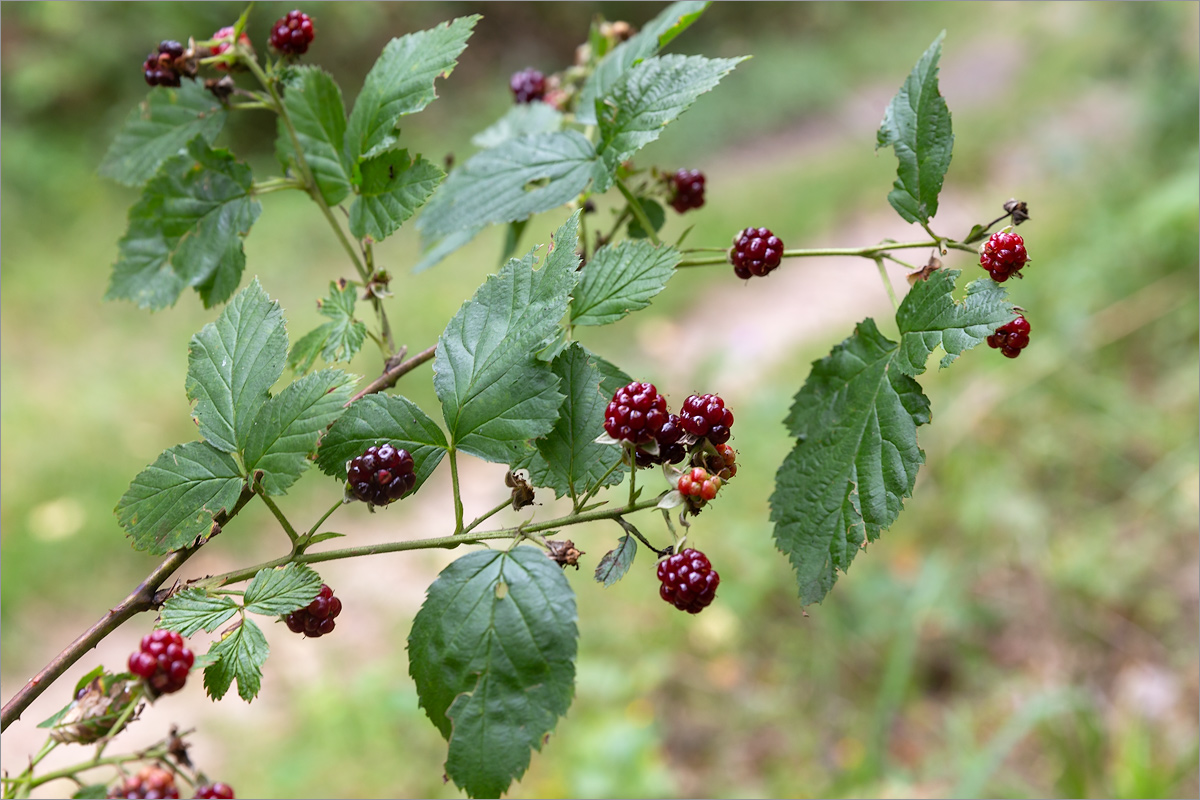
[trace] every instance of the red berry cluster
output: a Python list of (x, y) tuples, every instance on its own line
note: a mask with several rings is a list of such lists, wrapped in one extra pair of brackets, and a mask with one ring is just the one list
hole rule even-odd
[(530, 68), (512, 74), (510, 81), (510, 88), (513, 93), (515, 102), (521, 104), (531, 103), (536, 100), (541, 100), (545, 97), (547, 89), (545, 76), (538, 70)]
[(156, 800), (162, 798), (180, 798), (172, 772), (157, 766), (147, 766), (136, 775), (128, 776), (108, 790), (107, 798), (127, 798), (141, 800)]
[(751, 276), (764, 276), (779, 266), (783, 252), (783, 243), (767, 228), (756, 228), (750, 227), (743, 230), (734, 237), (734, 243), (729, 255), (736, 276), (747, 281)]
[(222, 782), (212, 784), (202, 784), (196, 788), (194, 796), (197, 800), (232, 800), (235, 796), (233, 790), (229, 785)]
[(604, 426), (606, 431), (612, 438), (638, 444), (646, 443), (658, 436), (668, 421), (669, 415), (665, 397), (659, 395), (654, 384), (635, 381), (617, 390), (606, 409)]
[(640, 446), (635, 451), (636, 462), (638, 467), (645, 467), (661, 464), (676, 464), (683, 460), (686, 455), (686, 450), (681, 441), (685, 433), (680, 422), (678, 415), (668, 413), (667, 420), (658, 431), (654, 434), (654, 438), (658, 445), (657, 453), (652, 453)]
[[(233, 39), (234, 27), (228, 26), (220, 29), (210, 38), (215, 39), (229, 39), (211, 47), (210, 52), (210, 56), (218, 56), (230, 51), (233, 47)], [(251, 43), (249, 37), (243, 32), (237, 41), (245, 47), (250, 47)], [(232, 66), (228, 63), (218, 63), (214, 65), (216, 69), (223, 71), (228, 71)]]
[(681, 423), (685, 431), (698, 437), (705, 437), (715, 445), (727, 442), (731, 434), (730, 428), (734, 420), (732, 412), (725, 408), (724, 402), (719, 396), (712, 394), (692, 395), (685, 400), (680, 414)]
[(720, 464), (716, 463), (716, 459), (712, 458), (708, 458), (709, 469), (726, 482), (737, 474), (736, 456), (736, 452), (729, 444), (717, 444), (715, 448), (717, 456), (720, 460)]
[(1003, 355), (1009, 358), (1016, 358), (1029, 343), (1030, 323), (1022, 316), (1018, 316), (1016, 319), (998, 328), (993, 334), (988, 336), (986, 340), (990, 347), (999, 349)]
[(721, 478), (710, 473), (704, 467), (694, 467), (690, 472), (686, 472), (678, 479), (677, 488), (682, 495), (706, 501), (714, 499), (723, 482)]
[(290, 630), (314, 639), (331, 632), (335, 629), (335, 618), (340, 614), (342, 607), (341, 600), (333, 595), (333, 591), (327, 584), (322, 584), (319, 594), (308, 606), (288, 614), (284, 621)]
[(184, 646), (184, 640), (178, 632), (166, 630), (155, 630), (141, 639), (140, 648), (129, 656), (128, 667), (130, 672), (144, 678), (154, 693), (159, 694), (173, 693), (183, 688), (194, 661), (194, 654)]
[(283, 55), (299, 55), (306, 52), (315, 35), (315, 31), (312, 20), (309, 16), (298, 10), (293, 10), (274, 23), (270, 36), (270, 46)]
[(719, 574), (714, 570), (708, 558), (698, 550), (688, 548), (658, 563), (657, 574), (661, 583), (660, 594), (663, 600), (688, 613), (696, 614), (712, 603), (720, 581)]
[(171, 40), (164, 40), (159, 44), (158, 48), (147, 57), (143, 65), (144, 78), (149, 86), (158, 86), (179, 87), (181, 83), (181, 71), (176, 65), (176, 61), (184, 56), (185, 50), (181, 43)]
[(679, 213), (683, 213), (690, 209), (697, 209), (704, 205), (705, 176), (701, 171), (681, 169), (672, 175), (673, 189), (671, 205)]
[(991, 235), (983, 247), (980, 257), (980, 264), (996, 282), (1003, 282), (1013, 275), (1021, 276), (1020, 271), (1029, 261), (1023, 239), (1020, 235), (1010, 232), (998, 232)]
[(405, 450), (396, 448), (390, 444), (370, 447), (361, 455), (350, 461), (347, 470), (348, 484), (353, 495), (363, 501), (375, 505), (386, 505), (400, 498), (415, 487), (416, 480), (413, 457)]

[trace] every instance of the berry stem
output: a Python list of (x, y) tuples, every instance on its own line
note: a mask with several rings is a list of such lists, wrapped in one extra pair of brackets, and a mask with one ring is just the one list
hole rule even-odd
[(607, 479), (622, 464), (621, 460), (617, 460), (586, 494), (582, 499), (575, 504), (573, 512), (577, 513), (586, 506), (589, 500), (604, 486)]
[[(372, 304), (378, 316), (382, 335), (387, 345), (387, 351), (385, 355), (385, 359), (396, 353), (397, 351), (389, 321), (383, 307), (381, 298), (371, 293)], [(376, 269), (374, 261), (373, 244), (371, 238), (365, 238), (362, 243), (363, 253), (369, 275), (373, 279), (376, 274)]]
[(436, 344), (426, 349), (406, 360), (387, 370), (379, 377), (345, 403), (346, 407), (365, 396), (382, 391), (395, 385), (399, 378), (416, 367), (433, 359), (436, 353)]
[(27, 789), (31, 790), (52, 781), (62, 779), (70, 779), (75, 780), (78, 773), (109, 765), (119, 765), (136, 761), (157, 760), (169, 765), (168, 757), (169, 753), (168, 744), (165, 739), (147, 748), (131, 753), (94, 759), (58, 769), (44, 774), (31, 780), (28, 784)]
[(878, 270), (882, 281), (888, 294), (894, 309), (898, 311), (899, 307), (899, 302), (894, 288), (887, 273), (884, 263), (884, 256), (881, 255), (874, 258)]
[(512, 498), (506, 499), (490, 510), (479, 516), (463, 529), (462, 533), (468, 533), (486, 520), (508, 507), (512, 506)]
[(293, 189), (305, 189), (304, 182), (299, 180), (287, 178), (275, 178), (252, 184), (250, 195), (263, 195), (278, 191)]
[(636, 537), (644, 545), (655, 553), (660, 558), (670, 554), (670, 550), (661, 550), (653, 546), (640, 532), (635, 526), (628, 522), (622, 517), (619, 516), (614, 519), (626, 532)]
[(623, 181), (618, 179), (615, 184), (626, 199), (628, 207), (654, 245), (661, 246), (662, 243), (658, 237), (654, 228), (640, 203)]
[[(804, 249), (785, 249), (782, 253), (783, 258), (842, 256), (860, 257), (873, 259), (877, 256), (894, 250), (936, 247), (953, 247), (975, 253), (973, 249), (947, 240), (936, 239), (914, 242), (886, 242), (862, 248), (826, 248)], [(676, 268), (703, 266), (729, 263), (728, 255), (722, 256), (705, 256), (683, 259)], [(692, 248), (682, 251), (685, 253), (718, 251), (724, 253), (728, 253), (728, 248)]]
[(453, 498), (455, 511), (455, 533), (460, 534), (463, 532), (464, 508), (462, 503), (456, 456), (457, 450), (452, 446), (448, 452), (451, 473)]
[(303, 552), (303, 548), (308, 546), (312, 538), (317, 532), (320, 527), (325, 523), (332, 514), (345, 504), (345, 498), (340, 498), (321, 516), (301, 539), (299, 543), (299, 552)]
[(271, 511), (287, 535), (293, 547), (295, 547), (299, 539), (299, 535), (278, 506), (267, 494), (265, 490), (260, 483), (255, 482), (255, 492)]

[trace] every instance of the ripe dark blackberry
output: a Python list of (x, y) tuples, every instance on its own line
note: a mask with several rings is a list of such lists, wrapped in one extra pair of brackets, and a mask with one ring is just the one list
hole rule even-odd
[(699, 437), (705, 437), (714, 445), (723, 444), (729, 440), (734, 419), (733, 413), (725, 407), (724, 402), (719, 396), (712, 394), (692, 395), (685, 400), (680, 413), (681, 423), (685, 431)]
[(185, 49), (181, 43), (171, 40), (164, 40), (159, 44), (158, 48), (147, 57), (143, 65), (144, 78), (150, 86), (160, 86), (179, 87), (181, 83), (181, 72), (175, 65), (176, 60), (184, 55)]
[(311, 638), (316, 638), (331, 632), (335, 629), (335, 618), (340, 614), (342, 607), (341, 600), (333, 595), (333, 591), (328, 585), (322, 584), (319, 595), (307, 606), (285, 616), (285, 623), (290, 630), (296, 633), (301, 633)]
[(130, 672), (143, 678), (155, 694), (173, 693), (183, 688), (194, 661), (194, 654), (184, 646), (184, 640), (178, 632), (166, 630), (155, 630), (141, 639), (140, 649), (130, 655), (127, 666)]
[[(229, 26), (220, 29), (212, 35), (211, 39), (220, 39), (225, 38), (229, 41), (224, 41), (210, 48), (210, 56), (217, 56), (225, 53), (232, 49), (233, 45), (232, 39), (235, 27)], [(246, 47), (250, 47), (251, 43), (249, 38), (244, 32), (239, 38), (239, 43)], [(223, 71), (229, 71), (232, 66), (228, 63), (219, 63), (212, 65), (217, 69)]]
[(767, 228), (751, 228), (743, 230), (734, 237), (734, 242), (729, 254), (735, 273), (739, 278), (748, 279), (752, 276), (764, 276), (779, 266), (783, 252), (783, 243)]
[(723, 482), (721, 478), (712, 474), (707, 470), (701, 467), (695, 467), (680, 477), (677, 483), (677, 489), (683, 495), (697, 500), (706, 501), (714, 499)]
[(128, 776), (110, 788), (107, 794), (107, 798), (128, 798), (140, 800), (156, 800), (162, 798), (180, 798), (172, 772), (157, 766), (146, 766), (136, 775)]
[(233, 790), (229, 785), (222, 782), (211, 784), (202, 784), (196, 788), (194, 796), (195, 800), (232, 800), (235, 796)]
[(686, 455), (686, 451), (680, 441), (685, 433), (680, 422), (680, 418), (674, 414), (668, 414), (667, 420), (653, 437), (658, 445), (658, 454), (652, 454), (640, 447), (635, 451), (636, 462), (638, 467), (646, 467), (661, 464), (676, 464), (683, 460)]
[(690, 209), (701, 208), (704, 204), (705, 176), (700, 170), (679, 169), (672, 177), (673, 186), (672, 207), (679, 213), (683, 213)]
[(656, 437), (667, 423), (669, 416), (665, 398), (658, 394), (654, 384), (635, 381), (617, 390), (606, 409), (604, 426), (606, 431), (612, 438), (636, 444), (643, 444)]
[(980, 256), (980, 264), (996, 282), (1004, 282), (1015, 273), (1020, 278), (1020, 271), (1029, 261), (1022, 236), (1015, 233), (998, 232), (991, 235), (983, 247)]
[(1009, 358), (1016, 358), (1029, 343), (1030, 323), (1022, 316), (1018, 316), (1015, 320), (1002, 326), (986, 339), (989, 346), (1000, 350), (1002, 354)]
[(274, 23), (270, 35), (270, 46), (284, 55), (299, 55), (306, 52), (315, 35), (315, 30), (312, 19), (307, 15), (298, 10), (293, 10)]
[(679, 609), (695, 615), (712, 603), (720, 581), (719, 574), (714, 570), (708, 558), (698, 550), (688, 548), (658, 563), (657, 574), (661, 582), (660, 595), (664, 600)]
[(522, 104), (529, 103), (535, 100), (542, 100), (545, 96), (547, 87), (545, 77), (539, 70), (528, 68), (512, 75), (510, 79), (510, 87), (514, 95), (515, 102)]
[(390, 444), (371, 447), (349, 463), (347, 471), (348, 482), (352, 493), (359, 499), (374, 505), (386, 505), (398, 499), (414, 488), (416, 480), (413, 457), (405, 450), (396, 448)]

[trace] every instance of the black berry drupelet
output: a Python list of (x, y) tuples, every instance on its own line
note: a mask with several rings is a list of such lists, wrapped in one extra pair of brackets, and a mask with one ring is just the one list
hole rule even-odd
[(184, 640), (178, 632), (164, 630), (155, 630), (142, 638), (139, 650), (130, 655), (127, 664), (129, 671), (145, 680), (155, 694), (173, 693), (183, 688), (194, 661), (194, 654), (184, 646)]
[(333, 591), (328, 585), (322, 584), (319, 595), (307, 606), (285, 616), (285, 623), (290, 630), (296, 633), (301, 633), (311, 638), (316, 638), (331, 632), (335, 629), (335, 619), (343, 609), (340, 599), (334, 596)]
[(513, 74), (510, 79), (510, 87), (513, 93), (515, 101), (520, 104), (524, 104), (543, 99), (547, 90), (545, 76), (539, 71), (531, 67)]
[(783, 243), (767, 228), (746, 228), (735, 237), (733, 246), (730, 251), (730, 259), (737, 277), (747, 280), (753, 276), (764, 276), (779, 266), (783, 252)]
[(729, 440), (734, 419), (733, 412), (726, 408), (724, 402), (719, 396), (712, 394), (692, 395), (685, 400), (680, 412), (681, 424), (686, 432), (699, 437), (705, 437), (714, 445), (723, 444)]
[(315, 36), (315, 30), (312, 19), (307, 15), (298, 10), (293, 10), (277, 21), (273, 25), (270, 36), (270, 46), (284, 55), (299, 55), (305, 53)]
[(156, 51), (152, 52), (146, 59), (143, 65), (144, 78), (149, 86), (158, 86), (179, 87), (181, 83), (181, 72), (175, 67), (176, 60), (183, 56), (185, 51), (181, 43), (171, 40), (166, 40), (161, 42)]
[(400, 498), (415, 487), (416, 480), (413, 457), (405, 450), (396, 448), (390, 444), (371, 447), (349, 463), (347, 473), (348, 483), (354, 496), (373, 505), (386, 505)]
[(713, 602), (720, 580), (719, 574), (714, 570), (708, 558), (698, 550), (687, 548), (681, 552), (670, 556), (658, 564), (657, 573), (661, 584), (659, 596), (679, 609), (693, 614), (698, 613)]
[(1016, 358), (1029, 343), (1030, 339), (1029, 335), (1031, 328), (1027, 320), (1023, 316), (1019, 316), (1014, 320), (1000, 327), (992, 335), (988, 336), (986, 341), (990, 347), (999, 349), (1003, 355), (1009, 358)]
[(165, 798), (180, 798), (172, 772), (161, 767), (152, 765), (143, 768), (138, 774), (127, 776), (108, 790), (107, 798), (129, 798), (135, 800), (157, 800)]
[(674, 414), (668, 414), (667, 420), (653, 436), (658, 445), (658, 454), (653, 454), (639, 446), (635, 452), (637, 467), (647, 467), (659, 464), (676, 464), (683, 460), (686, 455), (686, 451), (680, 441), (685, 433), (681, 424), (680, 418)]
[(673, 192), (671, 204), (674, 209), (681, 214), (691, 209), (698, 209), (704, 205), (705, 177), (701, 171), (680, 169), (671, 177)]
[(635, 381), (616, 391), (605, 412), (604, 430), (613, 438), (636, 444), (646, 443), (657, 436), (667, 422), (669, 415), (665, 398), (658, 394), (654, 384)]
[(197, 800), (232, 800), (235, 796), (233, 790), (229, 785), (222, 782), (210, 784), (202, 784), (196, 788), (194, 796)]
[(1020, 271), (1029, 261), (1023, 239), (1019, 234), (999, 232), (991, 235), (983, 247), (980, 257), (980, 264), (996, 282), (1003, 282), (1015, 274), (1020, 278)]

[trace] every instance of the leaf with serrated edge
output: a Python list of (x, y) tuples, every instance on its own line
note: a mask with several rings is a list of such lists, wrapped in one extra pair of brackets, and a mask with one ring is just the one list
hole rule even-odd
[(216, 449), (206, 442), (190, 442), (165, 450), (156, 461), (135, 478), (115, 509), (120, 523), (132, 537), (135, 549), (162, 554), (190, 546), (198, 537), (210, 535), (215, 514), (232, 507), (239, 498), (244, 481), (232, 456)]
[(554, 247), (541, 269), (534, 271), (534, 250), (521, 261), (513, 260), (486, 281), (458, 311), (439, 338), (434, 365), (434, 384), (454, 447), (489, 461), (511, 464), (520, 455), (525, 441), (546, 434), (554, 425), (563, 396), (557, 392), (558, 378), (535, 355), (556, 333), (578, 274), (577, 235), (578, 211), (554, 235)]
[(351, 206), (349, 226), (352, 234), (357, 238), (370, 237), (376, 241), (380, 241), (391, 235), (425, 203), (445, 178), (442, 170), (419, 155), (413, 158), (404, 150), (393, 150), (364, 161), (361, 166), (362, 182), (359, 195)]
[(876, 149), (892, 146), (899, 163), (894, 188), (888, 195), (888, 201), (903, 219), (911, 223), (926, 222), (937, 213), (939, 194), (951, 160), (954, 139), (950, 113), (938, 86), (938, 63), (945, 34), (944, 30), (924, 53), (888, 107), (878, 130)]
[(243, 454), (248, 475), (263, 470), (262, 485), (269, 494), (283, 494), (310, 465), (309, 456), (315, 455), (320, 437), (345, 410), (345, 404), (358, 378), (337, 370), (324, 370), (298, 379), (264, 404), (248, 434)]
[(288, 366), (298, 373), (302, 374), (310, 370), (318, 355), (328, 362), (350, 361), (362, 346), (366, 335), (366, 324), (354, 318), (354, 312), (357, 300), (356, 288), (349, 284), (340, 289), (336, 281), (330, 281), (330, 295), (319, 305), (319, 313), (332, 320), (314, 329), (294, 343), (288, 357)]
[(595, 571), (594, 579), (606, 587), (610, 586), (625, 576), (632, 564), (637, 552), (637, 542), (631, 535), (627, 534), (621, 537), (616, 548), (605, 554), (601, 559)]
[(674, 274), (676, 264), (682, 259), (679, 251), (669, 247), (656, 247), (645, 241), (632, 242), (626, 241), (616, 245), (602, 247), (584, 267), (581, 280), (571, 304), (571, 322), (575, 325), (600, 325), (616, 322), (628, 313), (648, 307), (652, 297), (659, 293)]
[(212, 632), (232, 617), (238, 610), (238, 603), (226, 596), (209, 596), (203, 589), (191, 588), (170, 596), (161, 609), (158, 628), (177, 632), (184, 637), (190, 637), (200, 630)]
[(189, 342), (189, 361), (186, 388), (188, 399), (195, 402), (193, 417), (198, 422), (200, 434), (209, 444), (226, 452), (233, 452), (243, 447), (255, 417), (269, 396), (268, 391), (282, 373), (287, 351), (285, 323), (279, 304), (271, 300), (256, 279), (226, 306), (215, 322), (207, 324)]
[(632, 382), (632, 378), (618, 367), (589, 350), (587, 353), (589, 358), (600, 372), (601, 378), (600, 388), (603, 395), (611, 399), (617, 390)]
[[(315, 66), (297, 66), (290, 71), (286, 84), (283, 100), (310, 169), (322, 195), (329, 206), (336, 206), (350, 193), (352, 169), (347, 161), (343, 161), (346, 118), (340, 89), (328, 73)], [(277, 150), (283, 163), (295, 157), (288, 128), (281, 117), (278, 123)]]
[(248, 703), (258, 694), (261, 685), (262, 667), (269, 654), (269, 647), (262, 631), (252, 620), (244, 618), (238, 627), (213, 644), (209, 651), (209, 655), (215, 655), (219, 660), (204, 669), (204, 686), (209, 696), (216, 700), (222, 699), (236, 678), (239, 696)]
[(541, 749), (544, 735), (551, 732), (572, 701), (578, 630), (574, 595), (560, 567), (535, 548), (518, 547), (509, 552), (475, 551), (450, 564), (429, 588), (427, 598), (416, 617), (409, 638), (410, 673), (416, 683), (421, 706), (449, 743), (446, 773), (471, 796), (498, 796), (527, 769), (532, 749)]
[(496, 122), (472, 138), (472, 144), (482, 149), (492, 148), (520, 135), (552, 132), (562, 129), (564, 115), (552, 106), (541, 102), (514, 105)]
[(345, 481), (347, 461), (362, 455), (369, 447), (390, 443), (397, 448), (406, 450), (413, 457), (416, 480), (412, 493), (417, 491), (438, 465), (446, 452), (447, 444), (444, 434), (434, 421), (412, 402), (399, 395), (371, 394), (355, 401), (333, 425), (323, 439), (318, 452), (317, 466), (326, 474)]
[(924, 372), (927, 358), (939, 344), (945, 349), (946, 355), (940, 362), (941, 369), (947, 367), (962, 353), (980, 344), (1000, 326), (1012, 320), (1017, 314), (1005, 299), (1006, 291), (1002, 286), (987, 278), (977, 280), (968, 285), (965, 299), (960, 303), (954, 302), (951, 293), (960, 272), (955, 270), (937, 270), (926, 280), (915, 284), (899, 307), (895, 318), (901, 334), (900, 351), (895, 362), (898, 369), (913, 377)]
[(315, 599), (320, 591), (322, 583), (320, 576), (307, 565), (293, 563), (281, 567), (259, 570), (245, 591), (244, 598), (247, 611), (264, 615), (279, 615), (286, 614), (306, 606)]
[(817, 362), (796, 398), (785, 424), (799, 441), (778, 469), (771, 502), (775, 541), (796, 569), (802, 603), (820, 602), (833, 586), (839, 569), (844, 572), (865, 542), (872, 541), (897, 518), (904, 498), (910, 496), (924, 454), (917, 445), (916, 428), (929, 421), (929, 403), (916, 382), (895, 367), (899, 346), (882, 335), (869, 318), (857, 326), (854, 335), (834, 347), (830, 355)]

